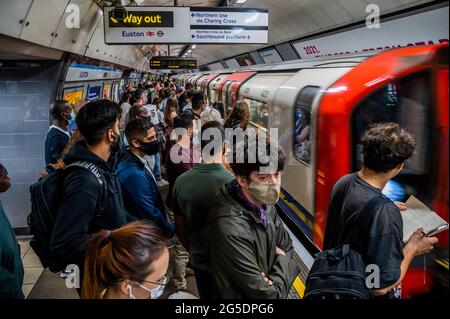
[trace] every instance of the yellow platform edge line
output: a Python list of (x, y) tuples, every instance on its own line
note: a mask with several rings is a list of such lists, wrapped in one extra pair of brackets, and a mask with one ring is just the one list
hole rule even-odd
[(449, 265), (448, 261), (446, 261), (442, 259), (435, 259), (436, 262), (443, 267), (448, 270), (449, 270)]
[(293, 286), (297, 293), (300, 297), (301, 298), (303, 298), (305, 290), (305, 285), (298, 275), (293, 284)]

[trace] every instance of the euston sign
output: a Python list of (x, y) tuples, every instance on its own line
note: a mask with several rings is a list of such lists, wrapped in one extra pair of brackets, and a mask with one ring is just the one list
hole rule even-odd
[(219, 43), (234, 44), (238, 43), (247, 44), (268, 44), (268, 10), (264, 9), (239, 8), (167, 7), (126, 7), (122, 8), (104, 7), (104, 16), (105, 44), (145, 44), (162, 43), (167, 44), (186, 43), (208, 43), (212, 44)]

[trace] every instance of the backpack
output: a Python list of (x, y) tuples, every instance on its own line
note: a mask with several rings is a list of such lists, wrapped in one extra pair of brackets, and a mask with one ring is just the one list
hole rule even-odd
[[(366, 265), (360, 253), (347, 244), (343, 244), (317, 254), (315, 260), (306, 280), (304, 299), (318, 300), (341, 299), (373, 299), (372, 290), (366, 286)], [(352, 236), (351, 227), (357, 224), (363, 225), (367, 231), (374, 217), (368, 218), (368, 214), (376, 211), (380, 197), (375, 195), (359, 212), (353, 213), (345, 222), (338, 242), (343, 242), (344, 235)]]
[(99, 168), (93, 163), (82, 161), (72, 163), (63, 169), (56, 169), (40, 179), (30, 186), (31, 202), (31, 212), (28, 217), (28, 224), (33, 237), (30, 242), (30, 245), (38, 257), (43, 267), (48, 268), (53, 272), (58, 272), (63, 270), (67, 267), (64, 262), (53, 257), (50, 252), (50, 242), (58, 211), (64, 192), (63, 188), (64, 180), (68, 170), (78, 167), (88, 171), (94, 175), (101, 187), (100, 192), (100, 199), (97, 203), (95, 222), (99, 225), (100, 219), (103, 215), (104, 211), (104, 203), (106, 191), (106, 182)]

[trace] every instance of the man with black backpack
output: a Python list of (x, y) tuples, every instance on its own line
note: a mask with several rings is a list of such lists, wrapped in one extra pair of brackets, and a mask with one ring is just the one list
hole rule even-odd
[[(380, 297), (388, 299), (396, 299), (401, 297), (401, 291), (399, 287), (413, 258), (430, 251), (438, 238), (423, 236), (421, 228), (417, 230), (404, 246), (403, 241), (403, 224), (400, 210), (406, 210), (405, 204), (393, 202), (382, 193), (385, 185), (402, 171), (406, 160), (412, 156), (416, 145), (415, 139), (411, 134), (394, 123), (380, 123), (371, 126), (362, 136), (364, 164), (360, 171), (343, 177), (335, 184), (331, 197), (322, 253), (318, 255), (307, 279), (305, 298), (335, 299), (340, 298), (365, 298)], [(379, 287), (368, 287), (366, 283), (366, 267), (372, 265), (379, 269)]]
[[(114, 167), (111, 167), (108, 161), (112, 153), (118, 149), (120, 132), (119, 128), (120, 108), (116, 103), (106, 100), (87, 103), (77, 115), (76, 122), (79, 130), (85, 139), (74, 146), (63, 160), (67, 167), (62, 171), (51, 173), (63, 175), (61, 189), (59, 202), (48, 206), (54, 208), (54, 224), (47, 224), (47, 229), (51, 228), (52, 232), (49, 241), (49, 255), (51, 270), (56, 271), (64, 270), (67, 264), (77, 264), (82, 270), (84, 259), (85, 245), (92, 234), (102, 229), (112, 230), (121, 227), (133, 219), (124, 208), (120, 187), (115, 175)], [(30, 216), (32, 232), (35, 236), (35, 242), (39, 242), (40, 237), (44, 236), (36, 220), (35, 204)], [(39, 199), (32, 191), (32, 203), (37, 204)], [(42, 260), (43, 254), (36, 253)], [(49, 188), (41, 187), (45, 190)]]

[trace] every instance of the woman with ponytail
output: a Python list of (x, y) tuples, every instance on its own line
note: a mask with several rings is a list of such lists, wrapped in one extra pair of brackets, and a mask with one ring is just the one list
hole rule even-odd
[(169, 259), (168, 244), (167, 239), (163, 236), (158, 227), (147, 221), (136, 221), (113, 231), (103, 230), (92, 236), (87, 245), (83, 283), (82, 298), (87, 299), (155, 299), (159, 298), (163, 292), (168, 280), (166, 275)]

